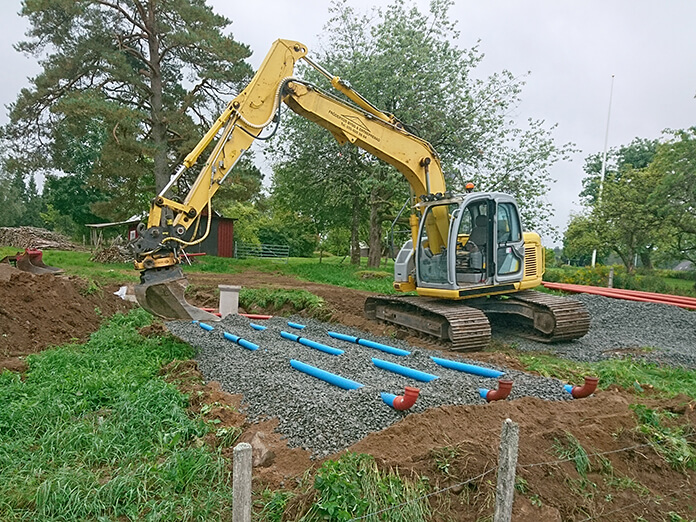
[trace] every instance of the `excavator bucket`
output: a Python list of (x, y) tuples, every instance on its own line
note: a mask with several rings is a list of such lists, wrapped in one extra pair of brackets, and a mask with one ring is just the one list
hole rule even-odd
[(2, 259), (1, 262), (8, 262), (14, 265), (20, 270), (34, 274), (52, 274), (56, 275), (64, 272), (62, 269), (46, 265), (42, 258), (43, 252), (38, 249), (27, 248), (24, 252), (19, 252), (13, 256), (7, 256)]
[(134, 286), (135, 296), (139, 304), (149, 312), (165, 319), (176, 319), (206, 321), (219, 321), (220, 318), (188, 303), (184, 296), (188, 283), (179, 266), (147, 270), (141, 275), (141, 284)]

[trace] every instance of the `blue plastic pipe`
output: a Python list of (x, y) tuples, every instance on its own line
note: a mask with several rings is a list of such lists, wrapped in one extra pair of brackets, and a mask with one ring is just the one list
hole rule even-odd
[(302, 330), (302, 329), (306, 328), (306, 325), (303, 325), (301, 324), (288, 321), (287, 323), (288, 325), (289, 326), (293, 328)]
[(380, 395), (384, 403), (393, 408), (394, 408), (394, 400), (398, 397), (394, 394), (389, 393), (385, 392), (380, 392)]
[(193, 324), (197, 324), (203, 329), (207, 331), (211, 331), (214, 330), (214, 327), (206, 323), (201, 322), (197, 321), (193, 321)]
[(340, 355), (344, 353), (344, 351), (330, 346), (326, 345), (304, 338), (295, 335), (284, 331), (280, 332), (281, 337), (297, 342), (304, 345), (332, 355)]
[(348, 390), (357, 389), (365, 386), (362, 384), (321, 369), (293, 359), (291, 359), (290, 363), (293, 368), (338, 387)]
[(439, 365), (447, 368), (484, 377), (497, 378), (505, 374), (504, 372), (483, 367), (450, 360), (448, 359), (444, 359), (431, 356), (432, 360)]
[(256, 351), (259, 347), (259, 346), (249, 341), (227, 332), (223, 332), (223, 336), (224, 338), (233, 342), (249, 350)]
[(268, 329), (266, 328), (268, 327), (253, 323), (250, 323), (250, 326), (256, 330), (262, 331)]
[(429, 382), (438, 378), (438, 376), (394, 363), (375, 358), (372, 358), (373, 364), (379, 368), (423, 382)]
[(371, 341), (340, 333), (329, 331), (328, 335), (337, 339), (354, 343), (379, 350), (393, 355), (404, 356), (410, 355), (411, 352)]

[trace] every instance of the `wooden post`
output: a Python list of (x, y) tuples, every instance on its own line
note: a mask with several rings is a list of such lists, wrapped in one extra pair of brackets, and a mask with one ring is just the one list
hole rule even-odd
[(233, 454), (233, 522), (251, 522), (251, 509), (252, 505), (251, 501), (252, 479), (252, 446), (247, 443), (240, 443), (234, 447)]
[(515, 475), (518, 453), (519, 431), (519, 425), (507, 418), (502, 425), (499, 455), (498, 472), (495, 503), (494, 522), (510, 522), (512, 518), (512, 510), (514, 497)]
[(611, 266), (609, 271), (608, 280), (608, 288), (613, 288), (614, 271), (614, 267), (612, 266)]

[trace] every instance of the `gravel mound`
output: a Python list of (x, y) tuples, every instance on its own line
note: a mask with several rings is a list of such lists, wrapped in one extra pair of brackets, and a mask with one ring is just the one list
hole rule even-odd
[(684, 367), (692, 369), (696, 368), (696, 312), (669, 305), (637, 302), (587, 294), (577, 294), (572, 297), (583, 302), (591, 315), (591, 324), (589, 332), (583, 338), (566, 343), (546, 344), (503, 333), (494, 333), (496, 339), (513, 344), (520, 350), (543, 351), (552, 352), (559, 356), (577, 361), (592, 362), (610, 358), (631, 356), (658, 363)]
[[(168, 330), (197, 348), (198, 366), (208, 380), (217, 380), (226, 391), (243, 394), (250, 422), (270, 417), (279, 418), (279, 430), (288, 440), (290, 446), (306, 448), (319, 458), (348, 447), (372, 432), (381, 430), (400, 420), (410, 412), (420, 412), (443, 405), (468, 404), (486, 404), (479, 394), (479, 388), (497, 389), (497, 379), (480, 377), (444, 368), (430, 360), (431, 351), (414, 348), (399, 340), (379, 338), (344, 326), (299, 318), (293, 320), (308, 326), (302, 330), (292, 329), (282, 317), (256, 322), (268, 327), (265, 331), (254, 330), (245, 317), (229, 315), (209, 332), (190, 322), (178, 321), (167, 323)], [(517, 371), (492, 367), (505, 372), (505, 377), (515, 381), (510, 398), (533, 396), (548, 400), (571, 400), (560, 380), (534, 376)], [(364, 384), (361, 389), (346, 391), (291, 368), (289, 359), (295, 359)], [(429, 383), (419, 382), (375, 367), (370, 360), (374, 357), (440, 376)], [(398, 356), (328, 337), (328, 329), (412, 351), (409, 356)], [(380, 391), (402, 396), (406, 385), (420, 388), (421, 394), (415, 406), (408, 412), (399, 412), (386, 405), (380, 398)], [(346, 351), (340, 355), (330, 355), (281, 337), (281, 330)], [(261, 346), (257, 351), (251, 351), (223, 338), (223, 330)], [(468, 360), (454, 353), (444, 354), (432, 351), (433, 355), (483, 366), (480, 362)]]

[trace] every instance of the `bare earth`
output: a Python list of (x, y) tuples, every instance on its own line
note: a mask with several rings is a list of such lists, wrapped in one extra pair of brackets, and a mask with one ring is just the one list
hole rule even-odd
[[(507, 417), (520, 424), (519, 474), (513, 521), (549, 521), (598, 519), (607, 521), (678, 520), (669, 513), (678, 513), (685, 520), (696, 519), (696, 472), (673, 470), (635, 429), (637, 420), (629, 405), (640, 403), (674, 412), (673, 422), (696, 430), (696, 402), (685, 396), (660, 401), (619, 389), (600, 391), (590, 398), (556, 403), (529, 398), (491, 403), (483, 406), (447, 406), (408, 416), (402, 421), (357, 443), (350, 450), (372, 454), (383, 469), (397, 469), (401, 475), (428, 477), (432, 490), (455, 486), (430, 498), (434, 520), (480, 520), (492, 516), (496, 465), (501, 424)], [(21, 372), (28, 370), (23, 356), (50, 346), (87, 338), (104, 317), (127, 306), (110, 292), (90, 293), (79, 280), (42, 275), (38, 278), (0, 268), (0, 367)], [(273, 420), (250, 425), (240, 411), (243, 397), (227, 394), (214, 382), (204, 384), (194, 361), (176, 361), (161, 370), (164, 377), (191, 395), (191, 412), (198, 413), (204, 404), (213, 405), (206, 418), (220, 420), (219, 426), (241, 426), (240, 441), (260, 441), (267, 451), (254, 471), (254, 490), (285, 488), (295, 492), (285, 515), (290, 519), (314, 499), (305, 487), (297, 485), (305, 472), (320, 465), (301, 449), (288, 449)], [(302, 281), (284, 275), (250, 270), (240, 274), (223, 275), (195, 274), (188, 277), (194, 288), (188, 300), (197, 306), (217, 306), (214, 291), (218, 284), (236, 284), (251, 288), (303, 288), (323, 298), (331, 312), (331, 320), (382, 335), (390, 333), (390, 328), (363, 318), (362, 303), (369, 293)], [(578, 473), (573, 462), (560, 462), (554, 446), (567, 439), (567, 433), (572, 433), (589, 453), (605, 453), (602, 458), (591, 457), (591, 470), (585, 478)], [(521, 368), (519, 361), (507, 354), (486, 352), (470, 356), (509, 367)], [(159, 322), (141, 332), (147, 336), (166, 333)], [(433, 349), (443, 349), (423, 339), (408, 337), (410, 343)], [(219, 443), (212, 434), (205, 441), (212, 445)], [(487, 472), (483, 476), (464, 485), (457, 485)], [(222, 451), (231, 458), (231, 446)]]

